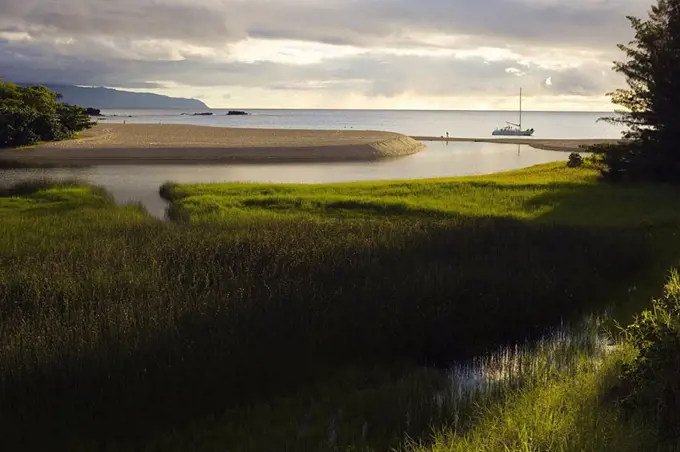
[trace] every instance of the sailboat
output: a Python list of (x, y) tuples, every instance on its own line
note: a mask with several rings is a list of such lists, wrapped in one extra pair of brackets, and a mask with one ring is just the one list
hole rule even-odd
[(518, 124), (507, 122), (507, 126), (500, 128), (496, 128), (492, 133), (492, 135), (501, 136), (532, 136), (534, 132), (534, 128), (523, 130), (522, 127), (522, 90), (520, 87), (519, 114), (519, 122)]

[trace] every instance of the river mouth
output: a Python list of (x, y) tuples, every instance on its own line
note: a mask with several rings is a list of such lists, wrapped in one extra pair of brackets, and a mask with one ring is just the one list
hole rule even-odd
[(383, 180), (417, 179), (485, 174), (522, 168), (538, 164), (567, 160), (568, 153), (540, 150), (523, 145), (467, 142), (428, 142), (425, 150), (411, 156), (368, 162), (241, 164), (155, 164), (133, 165), (102, 165), (87, 167), (53, 167), (0, 169), (0, 183), (7, 185), (31, 179), (77, 179), (106, 189), (118, 204), (141, 203), (152, 216), (164, 220), (168, 202), (159, 196), (159, 187), (169, 181), (180, 183), (239, 182), (287, 183), (326, 183)]

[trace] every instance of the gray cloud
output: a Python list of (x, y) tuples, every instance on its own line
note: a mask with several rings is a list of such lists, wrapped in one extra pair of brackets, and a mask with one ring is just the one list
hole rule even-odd
[[(50, 52), (40, 48), (33, 48), (19, 58), (14, 54), (0, 51), (0, 65), (8, 78), (34, 82), (51, 82), (138, 88), (159, 87), (150, 80), (167, 80), (189, 86), (207, 87), (214, 86), (267, 87), (279, 90), (331, 90), (357, 92), (370, 96), (395, 96), (406, 92), (426, 96), (465, 95), (494, 95), (514, 94), (521, 84), (534, 93), (557, 94), (600, 95), (616, 82), (615, 75), (608, 70), (609, 64), (587, 63), (575, 68), (560, 70), (549, 69), (534, 65), (523, 65), (514, 60), (486, 61), (481, 58), (460, 59), (445, 57), (376, 54), (372, 53), (333, 59), (311, 65), (293, 65), (270, 62), (245, 63), (241, 62), (219, 63), (206, 58), (196, 57), (175, 61), (81, 59), (73, 56), (63, 57), (55, 64)], [(524, 75), (520, 77), (506, 69), (518, 67)], [(544, 86), (544, 80), (550, 76), (553, 82), (552, 86)]]
[(474, 36), (496, 40), (496, 44), (520, 42), (578, 45), (586, 43), (597, 46), (610, 45), (626, 37), (628, 30), (624, 14), (645, 12), (649, 0), (575, 0), (568, 2), (537, 0), (486, 0), (480, 1), (458, 0), (382, 0), (360, 1), (342, 0), (273, 2), (269, 0), (188, 2), (177, 0), (0, 0), (0, 25), (17, 27), (38, 36), (46, 34), (83, 35), (106, 35), (124, 37), (177, 39), (190, 42), (215, 43), (240, 40), (247, 36), (297, 39), (339, 44), (365, 45), (414, 43), (412, 34), (437, 33)]
[[(190, 0), (0, 0), (0, 32), (26, 33), (31, 39), (18, 42), (0, 41), (0, 77), (22, 81), (111, 86), (154, 89), (161, 80), (193, 86), (258, 86), (276, 89), (318, 89), (361, 92), (373, 96), (392, 96), (407, 92), (430, 96), (478, 93), (494, 95), (513, 92), (521, 79), (505, 69), (519, 66), (516, 60), (486, 62), (480, 58), (465, 59), (380, 54), (372, 50), (375, 46), (432, 48), (441, 45), (427, 41), (427, 35), (456, 36), (457, 47), (464, 49), (480, 46), (509, 47), (525, 56), (548, 56), (562, 48), (601, 53), (602, 63), (590, 61), (569, 69), (551, 70), (537, 66), (522, 67), (521, 82), (545, 93), (595, 95), (608, 91), (617, 80), (608, 70), (610, 59), (617, 55), (614, 44), (627, 41), (631, 33), (624, 15), (645, 13), (649, 0), (573, 0), (567, 3), (554, 0), (387, 0), (291, 0), (284, 3), (267, 0), (206, 0), (200, 3)], [(325, 60), (320, 64), (298, 66), (271, 63), (226, 63), (182, 53), (181, 43), (223, 49), (225, 44), (249, 38), (293, 39), (334, 44), (349, 44), (367, 49), (364, 55)], [(142, 40), (172, 40), (178, 46), (137, 46)], [(554, 78), (552, 87), (542, 84), (547, 76)]]
[(175, 39), (190, 42), (204, 42), (209, 39), (242, 39), (245, 35), (230, 34), (222, 12), (195, 5), (146, 0), (0, 0), (0, 27), (11, 27), (27, 32), (33, 36), (84, 36), (99, 35), (131, 38)]

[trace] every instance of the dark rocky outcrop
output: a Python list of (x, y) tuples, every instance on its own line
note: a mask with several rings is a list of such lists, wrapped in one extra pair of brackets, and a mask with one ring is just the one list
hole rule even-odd
[(105, 116), (101, 114), (101, 110), (99, 109), (89, 107), (87, 108), (86, 109), (86, 114), (88, 114), (90, 116), (94, 116), (98, 117), (103, 116)]

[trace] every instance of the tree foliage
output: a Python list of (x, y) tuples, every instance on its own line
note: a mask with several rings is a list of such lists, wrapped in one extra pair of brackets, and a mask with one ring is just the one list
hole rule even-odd
[(41, 141), (51, 141), (71, 138), (78, 132), (88, 128), (93, 125), (84, 108), (60, 103), (60, 96), (46, 87), (37, 85), (28, 87), (20, 86), (10, 82), (4, 82), (0, 80), (0, 147), (11, 147), (31, 145)]
[(646, 20), (628, 16), (636, 37), (627, 45), (618, 45), (628, 59), (614, 63), (614, 70), (626, 77), (628, 87), (609, 93), (613, 103), (623, 107), (615, 116), (602, 119), (612, 123), (626, 126), (622, 142), (617, 145), (596, 146), (593, 150), (603, 155), (604, 175), (614, 179), (641, 179), (680, 182), (680, 115), (677, 110), (680, 106), (680, 0), (658, 0), (657, 4), (652, 7)]

